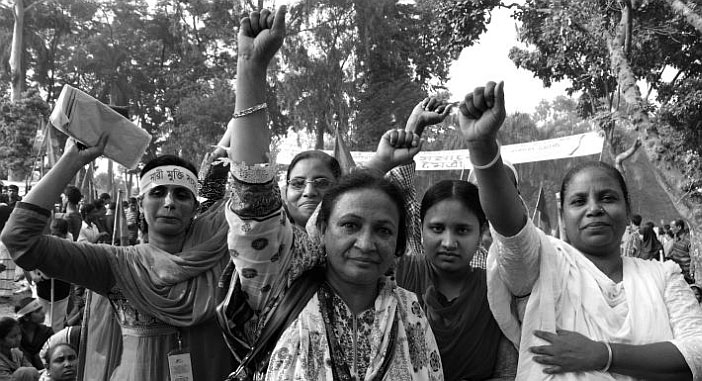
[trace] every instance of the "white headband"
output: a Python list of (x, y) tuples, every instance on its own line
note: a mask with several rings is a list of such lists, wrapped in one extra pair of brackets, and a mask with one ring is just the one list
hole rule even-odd
[(182, 186), (190, 190), (196, 197), (198, 193), (198, 178), (193, 172), (181, 166), (170, 165), (168, 166), (161, 166), (151, 169), (140, 178), (140, 195), (143, 195), (151, 189), (158, 186), (165, 185), (175, 185)]
[(28, 304), (18, 311), (15, 315), (17, 319), (21, 318), (37, 310), (42, 307), (38, 300), (34, 299), (33, 301)]

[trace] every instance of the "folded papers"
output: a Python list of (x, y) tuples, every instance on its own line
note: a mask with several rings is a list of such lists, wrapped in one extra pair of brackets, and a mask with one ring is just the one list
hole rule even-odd
[(95, 145), (103, 131), (109, 131), (109, 136), (104, 155), (125, 167), (132, 169), (136, 167), (151, 139), (150, 134), (106, 105), (89, 95), (69, 85), (64, 85), (62, 91), (50, 116), (50, 121), (54, 127), (83, 144), (89, 146)]

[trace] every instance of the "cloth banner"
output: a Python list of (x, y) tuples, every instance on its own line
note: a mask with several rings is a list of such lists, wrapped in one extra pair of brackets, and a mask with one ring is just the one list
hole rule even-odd
[[(514, 164), (569, 158), (600, 154), (603, 148), (604, 138), (599, 132), (589, 132), (565, 137), (501, 146), (502, 157)], [(416, 170), (420, 171), (435, 170), (454, 170), (471, 169), (472, 165), (470, 161), (469, 150), (461, 150), (423, 151), (415, 156)], [(283, 148), (278, 154), (276, 160), (278, 164), (289, 164), (293, 157), (303, 149)], [(373, 156), (374, 152), (351, 151), (351, 156), (356, 163), (365, 163)], [(332, 156), (333, 151), (324, 151)]]

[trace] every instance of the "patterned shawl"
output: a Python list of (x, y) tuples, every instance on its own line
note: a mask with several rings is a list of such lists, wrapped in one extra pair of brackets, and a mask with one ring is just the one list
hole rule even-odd
[[(396, 286), (392, 278), (388, 277), (380, 284), (380, 290), (375, 302), (374, 309), (376, 314), (371, 331), (370, 362), (364, 380), (443, 380), (443, 374), (439, 352), (433, 334), (426, 318), (414, 294)], [(332, 356), (320, 307), (319, 291), (316, 296), (312, 297), (298, 317), (284, 333), (273, 351), (266, 376), (266, 380), (333, 381)], [(388, 355), (393, 357), (385, 374), (379, 374)], [(394, 325), (396, 325), (396, 340), (391, 340)]]

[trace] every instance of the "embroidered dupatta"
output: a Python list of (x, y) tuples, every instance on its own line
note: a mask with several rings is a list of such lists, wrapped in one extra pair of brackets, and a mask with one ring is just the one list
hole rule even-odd
[[(414, 294), (396, 286), (393, 280), (388, 277), (383, 282), (374, 306), (375, 314), (370, 340), (371, 344), (370, 362), (364, 380), (373, 380), (380, 376), (383, 380), (443, 380), (443, 373), (440, 356), (433, 334), (424, 314)], [(320, 308), (319, 291), (307, 304), (300, 314), (285, 331), (274, 349), (270, 359), (266, 380), (332, 381), (334, 372), (332, 368), (332, 355), (326, 333), (325, 323)], [(388, 367), (385, 361), (388, 355), (393, 356)], [(388, 351), (393, 341), (395, 342), (393, 352)], [(392, 340), (392, 333), (396, 331), (396, 340)], [(381, 374), (381, 370), (387, 367), (385, 374)], [(398, 326), (396, 330), (392, 329), (394, 325)]]

